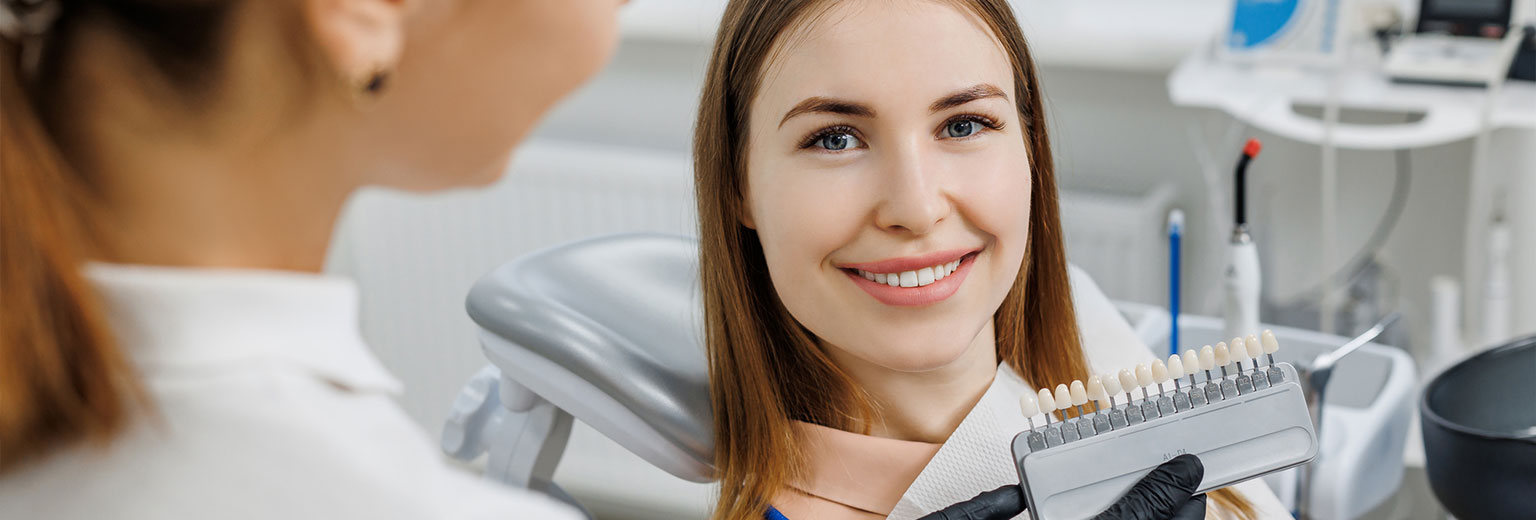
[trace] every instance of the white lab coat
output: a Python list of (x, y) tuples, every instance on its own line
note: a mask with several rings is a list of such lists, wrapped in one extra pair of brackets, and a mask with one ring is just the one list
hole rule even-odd
[[(1019, 408), (1020, 396), (1036, 390), (1004, 363), (986, 393), (943, 445), (898, 502), (889, 518), (897, 520), (913, 519), (955, 503), (970, 499), (980, 492), (1020, 482), (1010, 451), (1013, 436), (1029, 427)], [(1070, 271), (1073, 299), (1083, 346), (1093, 373), (1103, 373), (1155, 360), (1150, 350), (1138, 337), (1118, 311), (1087, 274), (1074, 267)], [(1233, 486), (1253, 504), (1257, 519), (1291, 519), (1290, 515), (1263, 480), (1255, 479)]]
[(275, 519), (418, 519), (422, 518), (577, 519), (573, 509), (540, 495), (487, 482), (447, 466), (434, 443), (392, 400), (401, 387), (372, 354), (360, 337), (355, 286), (348, 280), (317, 275), (251, 270), (176, 269), (95, 264), (85, 271), (103, 296), (120, 344), (136, 365), (154, 408), (105, 449), (82, 446), (64, 451), (0, 479), (0, 519)]

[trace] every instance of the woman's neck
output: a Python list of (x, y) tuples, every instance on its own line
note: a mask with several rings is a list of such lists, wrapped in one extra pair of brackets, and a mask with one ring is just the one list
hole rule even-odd
[(231, 59), (229, 76), (192, 105), (179, 103), (145, 81), (128, 81), (145, 65), (112, 30), (81, 31), (79, 47), (93, 49), (89, 59), (73, 61), (70, 79), (63, 82), (61, 98), (72, 100), (62, 119), (63, 144), (72, 152), (92, 195), (87, 222), (97, 247), (87, 255), (95, 261), (197, 267), (255, 268), (320, 271), (335, 222), (348, 196), (361, 183), (345, 162), (350, 147), (335, 104), (322, 99), (302, 106), (277, 79), (256, 75), (241, 60), (278, 59), (267, 46), (240, 45), (253, 50)]
[(840, 367), (851, 375), (856, 382), (873, 397), (878, 408), (877, 418), (869, 434), (880, 437), (934, 443), (943, 443), (963, 420), (990, 386), (996, 374), (997, 364), (993, 324), (989, 321), (975, 337), (962, 356), (948, 365), (924, 372), (907, 372), (895, 371), (859, 360), (837, 360)]

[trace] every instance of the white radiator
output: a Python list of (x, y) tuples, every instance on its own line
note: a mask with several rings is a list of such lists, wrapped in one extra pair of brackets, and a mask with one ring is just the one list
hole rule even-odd
[[(1166, 217), (1174, 198), (1174, 188), (1168, 184), (1161, 184), (1147, 192), (1128, 194), (1078, 190), (1062, 190), (1059, 202), (1067, 248), (1068, 260), (1088, 272), (1103, 291), (1113, 299), (1166, 306), (1168, 295), (1168, 257)], [(1184, 252), (1190, 251), (1187, 236)]]

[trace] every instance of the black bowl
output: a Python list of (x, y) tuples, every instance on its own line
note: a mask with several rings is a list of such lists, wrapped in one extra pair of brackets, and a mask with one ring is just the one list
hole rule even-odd
[(1459, 362), (1438, 375), (1427, 385), (1421, 403), (1422, 429), (1429, 484), (1441, 504), (1455, 517), (1465, 519), (1536, 519), (1536, 336), (1529, 336), (1494, 348)]

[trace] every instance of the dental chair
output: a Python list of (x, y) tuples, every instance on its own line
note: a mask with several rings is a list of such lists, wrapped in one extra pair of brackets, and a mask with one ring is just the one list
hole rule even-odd
[(456, 396), (440, 442), (446, 454), (466, 462), (488, 452), (486, 479), (544, 492), (579, 508), (582, 506), (551, 480), (569, 437), (573, 415), (650, 464), (692, 482), (711, 482), (713, 445), (707, 369), (700, 325), (696, 242), (689, 238), (660, 234), (626, 234), (587, 240), (531, 253), (493, 271), (474, 284), (467, 299), (468, 314), (479, 325), (481, 346), (492, 364), (478, 372)]
[[(573, 416), (650, 464), (686, 481), (712, 482), (712, 427), (697, 268), (697, 242), (692, 238), (661, 234), (620, 234), (584, 240), (532, 253), (495, 269), (472, 286), (466, 305), (490, 364), (474, 375), (455, 399), (440, 442), (445, 453), (466, 463), (487, 453), (485, 478), (542, 492), (587, 511), (551, 479), (570, 438)], [(1315, 488), (1334, 485), (1372, 497), (1381, 491), (1340, 484), (1376, 480), (1376, 487), (1394, 487), (1401, 474), (1402, 435), (1406, 428), (1400, 409), (1414, 372), (1400, 351), (1373, 344), (1335, 379), (1348, 374), (1361, 391), (1335, 394), (1324, 421), (1338, 426), (1322, 448), (1330, 470)], [(1118, 302), (1119, 309), (1154, 352), (1165, 352), (1171, 320), (1163, 309)], [(1276, 327), (1287, 350), (1297, 353), (1332, 343), (1336, 337)], [(1214, 318), (1183, 316), (1181, 340), (1202, 341), (1221, 329)], [(1349, 496), (1322, 490), (1313, 498), (1323, 518), (1352, 517), (1359, 513), (1336, 502)], [(1376, 467), (1395, 464), (1396, 472)], [(1352, 472), (1344, 464), (1361, 464)]]

